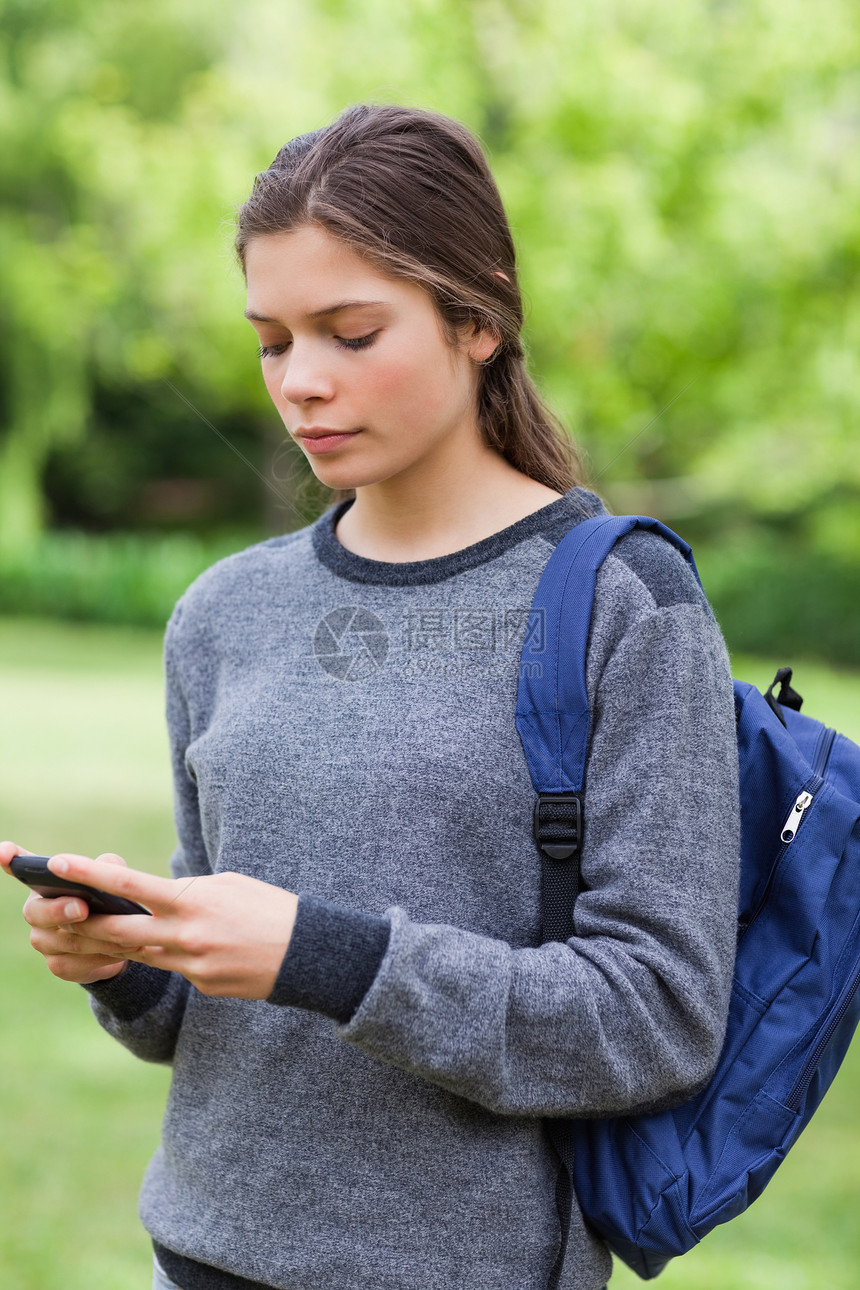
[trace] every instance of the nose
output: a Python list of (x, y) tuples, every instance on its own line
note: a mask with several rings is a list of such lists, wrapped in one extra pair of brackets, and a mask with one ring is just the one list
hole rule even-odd
[(294, 340), (287, 354), (281, 384), (281, 395), (284, 400), (295, 405), (300, 405), (314, 398), (329, 399), (333, 391), (331, 378), (326, 369), (325, 357), (320, 348), (310, 344), (303, 344)]

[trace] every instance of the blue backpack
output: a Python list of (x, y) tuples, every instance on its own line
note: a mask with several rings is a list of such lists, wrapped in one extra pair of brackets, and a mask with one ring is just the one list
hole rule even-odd
[[(645, 1280), (656, 1276), (670, 1259), (689, 1250), (713, 1228), (743, 1212), (759, 1195), (813, 1114), (838, 1071), (860, 1016), (860, 747), (799, 711), (801, 700), (790, 687), (791, 671), (783, 668), (765, 696), (750, 684), (734, 682), (741, 792), (741, 875), (737, 953), (726, 1040), (715, 1073), (705, 1090), (673, 1110), (601, 1120), (551, 1120), (546, 1124), (561, 1161), (559, 1196), (563, 1241), (550, 1286), (558, 1285), (565, 1254), (572, 1187), (587, 1221), (619, 1256)], [(537, 796), (534, 827), (542, 865), (542, 940), (565, 940), (573, 934), (572, 911), (580, 887), (578, 857), (588, 813), (584, 779), (590, 720), (585, 681), (586, 648), (597, 571), (619, 538), (637, 528), (656, 532), (678, 549), (696, 572), (691, 549), (656, 519), (632, 517), (596, 517), (578, 524), (556, 547), (539, 582), (532, 608), (545, 616), (544, 640), (528, 638), (522, 652), (516, 721)]]

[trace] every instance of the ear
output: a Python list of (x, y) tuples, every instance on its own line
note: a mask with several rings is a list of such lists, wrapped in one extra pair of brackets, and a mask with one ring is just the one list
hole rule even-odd
[(472, 337), (466, 344), (466, 352), (473, 361), (480, 364), (487, 362), (499, 348), (501, 344), (501, 339), (498, 335), (487, 329), (475, 330)]

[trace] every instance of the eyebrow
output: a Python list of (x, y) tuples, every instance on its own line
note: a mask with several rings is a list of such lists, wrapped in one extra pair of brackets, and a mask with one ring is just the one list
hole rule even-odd
[[(375, 300), (349, 300), (342, 301), (313, 312), (308, 315), (311, 320), (335, 314), (348, 309), (383, 305), (388, 302)], [(250, 310), (245, 310), (245, 317), (253, 321), (278, 324), (279, 320), (262, 315)]]

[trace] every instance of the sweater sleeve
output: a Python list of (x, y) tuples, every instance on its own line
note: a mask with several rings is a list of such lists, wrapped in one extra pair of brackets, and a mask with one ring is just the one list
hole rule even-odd
[[(725, 1032), (734, 955), (739, 865), (739, 812), (733, 694), (725, 646), (708, 604), (700, 594), (657, 595), (634, 568), (613, 555), (601, 569), (586, 668), (593, 722), (587, 769), (582, 875), (586, 888), (575, 903), (574, 934), (568, 942), (524, 948), (453, 926), (415, 922), (402, 907), (389, 908), (387, 937), (362, 913), (301, 903), (296, 948), (288, 950), (271, 1002), (313, 1007), (336, 1019), (339, 1037), (373, 1056), (503, 1114), (602, 1116), (681, 1101), (706, 1082), (718, 1058)], [(332, 1001), (333, 981), (344, 980), (343, 955), (353, 956), (352, 989)], [(353, 933), (326, 940), (324, 923), (343, 927), (352, 919)], [(677, 562), (671, 576), (679, 586), (684, 578), (674, 553), (657, 559)], [(355, 981), (371, 981), (355, 1006)], [(653, 542), (641, 551), (653, 563)]]
[[(181, 974), (130, 961), (121, 973), (109, 980), (85, 986), (90, 996), (90, 1006), (99, 1024), (134, 1054), (144, 1060), (169, 1064), (172, 1060), (190, 989), (190, 983)], [(170, 868), (173, 878), (208, 871), (208, 862), (201, 832), (196, 787), (187, 771), (184, 759), (190, 736), (188, 710), (175, 657), (176, 638), (182, 613), (181, 600), (168, 623), (165, 639), (166, 710), (174, 787), (174, 811), (178, 844), (171, 857)]]

